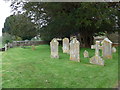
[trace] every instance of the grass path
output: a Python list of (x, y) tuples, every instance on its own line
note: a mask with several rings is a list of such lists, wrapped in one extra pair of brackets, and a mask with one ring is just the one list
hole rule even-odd
[(33, 51), (31, 48), (25, 48), (27, 49), (19, 48), (12, 48), (10, 49), (6, 52), (2, 53), (2, 68), (3, 88), (110, 88), (115, 87), (116, 84), (118, 80), (118, 52), (114, 53), (113, 54), (113, 59), (109, 59), (109, 60), (104, 59), (105, 61), (105, 66), (99, 66), (90, 64), (88, 58), (83, 58), (83, 53), (85, 49), (89, 51), (91, 58), (94, 54), (94, 50), (93, 50), (86, 48), (81, 48), (80, 55), (81, 61), (80, 63), (72, 61), (69, 60), (69, 55), (65, 54), (62, 53), (62, 50), (60, 46), (59, 51), (60, 58), (58, 59), (54, 59), (50, 58), (50, 50), (49, 45), (41, 45), (36, 47), (36, 50)]

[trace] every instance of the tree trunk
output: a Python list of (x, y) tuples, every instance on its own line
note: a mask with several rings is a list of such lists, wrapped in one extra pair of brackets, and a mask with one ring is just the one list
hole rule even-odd
[(82, 33), (79, 33), (77, 36), (77, 37), (80, 42), (80, 46), (83, 47), (90, 48), (93, 43), (93, 35), (87, 32), (85, 33), (86, 32)]

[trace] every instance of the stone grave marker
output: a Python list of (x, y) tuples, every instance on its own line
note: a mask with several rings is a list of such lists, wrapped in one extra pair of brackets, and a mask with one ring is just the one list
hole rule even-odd
[(84, 56), (84, 58), (88, 58), (89, 56), (89, 54), (87, 50), (85, 50), (83, 54)]
[(7, 51), (8, 47), (6, 43), (5, 46), (5, 51)]
[(80, 45), (79, 41), (75, 38), (70, 42), (70, 60), (76, 61), (80, 62), (80, 53), (79, 55), (80, 51)]
[(33, 44), (32, 46), (32, 50), (35, 50), (35, 46)]
[(51, 54), (51, 58), (59, 58), (58, 52), (58, 48), (59, 42), (55, 39), (54, 39), (50, 42)]
[(112, 47), (112, 52), (115, 53), (116, 52), (116, 48), (114, 47)]
[(69, 55), (69, 39), (68, 38), (64, 38), (63, 41), (63, 46), (62, 50), (63, 48), (63, 53), (68, 53)]
[(8, 42), (7, 46), (8, 44), (8, 48), (10, 48), (10, 43)]
[(91, 49), (95, 49), (95, 57), (94, 55), (91, 59), (90, 57), (90, 62), (91, 64), (104, 65), (104, 61), (99, 55), (99, 49), (101, 49), (100, 42), (101, 41), (96, 41), (96, 45), (92, 45), (91, 48)]
[(108, 58), (108, 59), (112, 58), (112, 42), (107, 38), (106, 38), (101, 42), (102, 46), (102, 54), (104, 58)]

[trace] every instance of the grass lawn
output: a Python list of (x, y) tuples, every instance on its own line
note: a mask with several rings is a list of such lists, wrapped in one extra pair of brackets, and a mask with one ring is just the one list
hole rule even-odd
[(5, 88), (109, 88), (116, 87), (118, 80), (118, 49), (116, 53), (113, 53), (113, 59), (108, 59), (110, 60), (105, 59), (105, 66), (103, 66), (93, 65), (89, 63), (89, 58), (83, 58), (83, 53), (85, 49), (89, 51), (90, 56), (91, 58), (94, 54), (94, 50), (92, 50), (88, 48), (81, 48), (80, 53), (81, 62), (70, 61), (69, 59), (69, 55), (65, 54), (62, 53), (62, 50), (60, 46), (59, 48), (59, 52), (60, 58), (58, 59), (54, 59), (50, 58), (50, 49), (49, 45), (39, 45), (41, 46), (36, 46), (36, 50), (33, 51), (31, 48), (25, 48), (27, 49), (21, 48), (12, 48), (2, 54), (2, 79), (3, 79), (2, 83), (2, 87)]

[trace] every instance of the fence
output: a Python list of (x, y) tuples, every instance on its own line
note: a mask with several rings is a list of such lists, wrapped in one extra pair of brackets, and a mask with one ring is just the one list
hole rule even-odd
[(27, 46), (36, 45), (34, 46), (39, 45), (49, 44), (49, 42), (45, 41), (13, 41), (12, 43), (4, 44), (6, 45), (2, 48), (0, 48), (0, 51), (5, 51), (9, 48), (11, 48), (19, 46)]
[(25, 46), (38, 45), (48, 44), (48, 42), (46, 41), (13, 41), (12, 43), (8, 43), (8, 47), (9, 45), (14, 47), (17, 46)]

